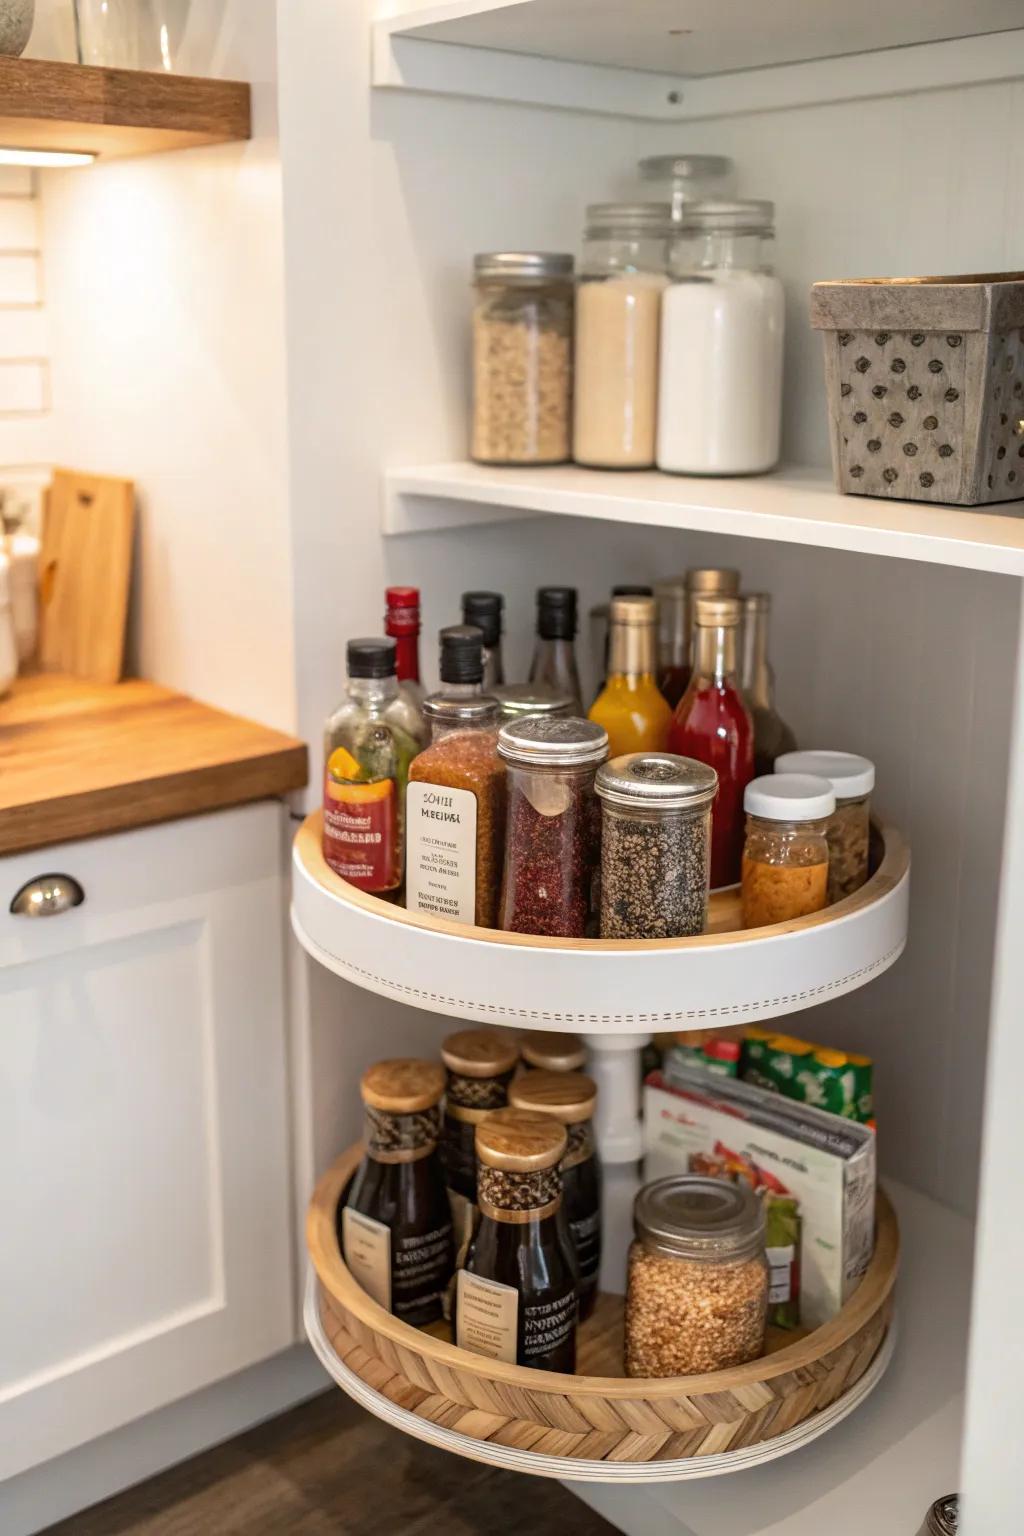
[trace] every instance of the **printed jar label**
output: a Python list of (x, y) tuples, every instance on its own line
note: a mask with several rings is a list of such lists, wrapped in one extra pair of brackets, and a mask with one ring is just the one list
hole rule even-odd
[(528, 1305), (524, 1308), (523, 1325), (523, 1364), (529, 1364), (532, 1359), (551, 1354), (563, 1346), (571, 1336), (576, 1325), (578, 1307), (576, 1293), (572, 1290), (562, 1298), (541, 1304)]
[(793, 1299), (793, 1278), (796, 1250), (794, 1245), (766, 1247), (766, 1256), (770, 1271), (769, 1284), (769, 1304), (775, 1304), (787, 1302)]
[(458, 1346), (488, 1358), (515, 1364), (517, 1352), (518, 1294), (515, 1288), (474, 1275), (463, 1269), (458, 1272), (456, 1311), (456, 1338)]
[(356, 1281), (368, 1295), (387, 1311), (391, 1310), (390, 1232), (387, 1226), (346, 1206), (342, 1214), (343, 1252), (346, 1264)]
[(393, 1267), (393, 1313), (399, 1318), (421, 1310), (425, 1303), (441, 1298), (450, 1275), (452, 1262), (452, 1224), (447, 1223), (425, 1234), (399, 1236), (394, 1244)]
[(474, 923), (476, 906), (476, 860), (477, 798), (471, 791), (413, 781), (407, 787), (407, 833), (406, 904), (409, 909), (467, 923)]
[(396, 785), (391, 778), (365, 784), (338, 782), (329, 772), (325, 774), (323, 825), (323, 852), (325, 860), (335, 872), (359, 888), (369, 891), (391, 889), (396, 883), (397, 821)]
[(595, 1212), (589, 1217), (569, 1222), (578, 1260), (581, 1281), (586, 1282), (596, 1277), (599, 1269), (601, 1217), (599, 1212)]

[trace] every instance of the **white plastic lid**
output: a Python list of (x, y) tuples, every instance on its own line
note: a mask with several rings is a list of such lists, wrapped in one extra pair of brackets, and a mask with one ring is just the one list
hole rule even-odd
[(744, 808), (747, 813), (767, 819), (781, 821), (810, 821), (826, 818), (834, 812), (836, 801), (835, 793), (827, 780), (817, 776), (801, 773), (777, 773), (753, 779), (746, 787), (744, 795)]
[(875, 786), (875, 766), (869, 759), (855, 754), (836, 751), (816, 750), (812, 751), (795, 751), (783, 754), (775, 762), (775, 774), (810, 774), (826, 779), (831, 783), (838, 799), (851, 799), (869, 795)]

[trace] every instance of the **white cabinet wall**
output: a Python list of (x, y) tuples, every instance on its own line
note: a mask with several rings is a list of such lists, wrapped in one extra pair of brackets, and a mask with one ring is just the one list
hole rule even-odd
[[(266, 802), (202, 817), (0, 859), (0, 1210), (0, 1481), (274, 1354), (294, 1342), (295, 1326), (283, 962), (283, 849), (288, 825), (280, 803)], [(86, 892), (82, 905), (46, 919), (12, 915), (8, 903), (23, 884), (45, 873), (70, 874)]]

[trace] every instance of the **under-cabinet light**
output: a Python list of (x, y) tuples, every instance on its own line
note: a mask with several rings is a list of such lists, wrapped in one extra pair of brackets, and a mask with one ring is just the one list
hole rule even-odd
[(97, 157), (95, 153), (82, 151), (61, 151), (0, 146), (0, 165), (48, 168), (61, 168), (81, 166), (91, 164)]

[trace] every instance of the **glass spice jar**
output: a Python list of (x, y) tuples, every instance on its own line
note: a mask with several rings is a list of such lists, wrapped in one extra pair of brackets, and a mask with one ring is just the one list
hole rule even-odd
[(714, 1178), (689, 1175), (661, 1179), (641, 1189), (634, 1204), (635, 1239), (629, 1250), (625, 1326), (625, 1368), (627, 1376), (651, 1378), (702, 1374), (732, 1367), (760, 1357), (764, 1349), (769, 1273), (765, 1254), (763, 1206), (750, 1188)]
[(575, 712), (575, 702), (572, 696), (564, 690), (538, 683), (504, 684), (490, 691), (498, 701), (502, 723), (530, 715), (562, 716), (571, 715)]
[(483, 1029), (470, 1029), (450, 1034), (442, 1043), (441, 1056), (447, 1072), (442, 1155), (449, 1190), (471, 1205), (476, 1203), (476, 1178), (475, 1129), (488, 1112), (507, 1105), (509, 1084), (519, 1059), (519, 1045), (509, 1033)]
[(508, 768), (508, 813), (499, 925), (503, 930), (559, 937), (585, 936), (599, 841), (593, 785), (595, 771), (607, 754), (607, 732), (595, 723), (571, 717), (532, 717), (503, 726), (498, 737), (498, 752)]
[(444, 1176), (438, 1152), (441, 1098), (444, 1090), (444, 1071), (438, 1063), (411, 1059), (394, 1059), (377, 1063), (364, 1074), (360, 1087), (364, 1107), (366, 1152), (338, 1215), (339, 1240), (347, 1267), (364, 1290), (386, 1310), (413, 1326), (427, 1325), (441, 1317), (443, 1295), (454, 1271), (453, 1234)]
[(717, 773), (708, 765), (666, 753), (631, 753), (613, 759), (598, 770), (594, 786), (602, 807), (600, 937), (622, 939), (685, 937), (703, 933), (706, 924), (709, 882), (712, 808), (718, 785)]
[(825, 779), (832, 785), (836, 798), (836, 807), (826, 830), (829, 847), (828, 902), (833, 903), (859, 890), (868, 881), (869, 869), (871, 795), (875, 784), (875, 765), (866, 757), (838, 751), (794, 751), (777, 758), (776, 772), (813, 774)]
[(826, 780), (807, 774), (772, 774), (750, 781), (743, 798), (748, 821), (742, 861), (741, 896), (743, 927), (752, 928), (783, 922), (817, 912), (827, 905), (829, 854), (826, 832), (827, 821), (835, 809), (835, 794)]
[(576, 1260), (563, 1218), (560, 1165), (568, 1140), (565, 1128), (549, 1116), (507, 1107), (489, 1114), (476, 1129), (479, 1219), (464, 1265), (457, 1278), (455, 1335), (458, 1347), (490, 1358), (540, 1369), (571, 1373), (575, 1370), (578, 1309)]
[(549, 1072), (578, 1072), (585, 1066), (587, 1059), (586, 1048), (577, 1034), (541, 1031), (531, 1031), (522, 1036), (520, 1043), (520, 1052), (524, 1070), (539, 1070)]
[(564, 254), (500, 252), (477, 255), (474, 260), (476, 297), (473, 314), (473, 412), (470, 456), (477, 462), (497, 464), (555, 464), (571, 457), (572, 371), (574, 299), (573, 256)]
[(579, 1267), (579, 1298), (581, 1322), (592, 1314), (597, 1298), (601, 1251), (601, 1171), (592, 1122), (598, 1096), (594, 1080), (580, 1072), (534, 1071), (520, 1075), (509, 1087), (509, 1103), (512, 1107), (548, 1115), (566, 1127), (568, 1143), (560, 1165), (564, 1208)]

